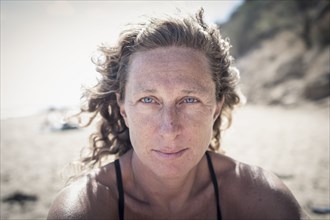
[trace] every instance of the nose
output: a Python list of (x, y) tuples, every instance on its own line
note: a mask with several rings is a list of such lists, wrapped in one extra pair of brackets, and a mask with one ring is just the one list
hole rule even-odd
[(175, 137), (179, 134), (181, 126), (180, 125), (180, 118), (179, 113), (175, 107), (163, 107), (161, 114), (160, 124), (159, 129), (161, 136), (165, 137), (163, 138), (175, 139)]

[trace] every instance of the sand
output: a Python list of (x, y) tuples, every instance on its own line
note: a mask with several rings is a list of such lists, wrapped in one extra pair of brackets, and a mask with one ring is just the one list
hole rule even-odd
[[(260, 166), (277, 174), (291, 190), (301, 205), (312, 219), (330, 219), (330, 214), (322, 215), (316, 214), (311, 211), (312, 206), (322, 206), (329, 207), (329, 116), (329, 106), (317, 107), (311, 105), (288, 109), (280, 107), (260, 106), (247, 105), (235, 112), (233, 125), (223, 136), (223, 147), (227, 155), (243, 162)], [(59, 174), (66, 164), (73, 160), (78, 158), (81, 147), (86, 146), (88, 142), (88, 136), (93, 128), (55, 132), (41, 129), (45, 117), (44, 113), (36, 116), (3, 120), (1, 122), (1, 219), (46, 219), (49, 207), (55, 196), (64, 183)], [(12, 196), (15, 192), (19, 192), (31, 200), (21, 204), (17, 202), (10, 203), (2, 201), (9, 196)]]

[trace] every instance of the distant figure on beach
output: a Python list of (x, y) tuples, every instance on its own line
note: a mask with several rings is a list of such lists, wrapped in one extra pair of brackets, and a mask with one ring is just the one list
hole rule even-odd
[[(307, 219), (302, 209), (290, 191), (278, 177), (260, 168), (241, 163), (219, 152), (221, 132), (230, 126), (232, 110), (241, 102), (238, 86), (239, 74), (233, 66), (229, 51), (230, 47), (228, 40), (224, 39), (217, 27), (204, 23), (202, 8), (193, 16), (179, 16), (153, 17), (129, 27), (121, 33), (116, 46), (100, 46), (99, 50), (104, 56), (94, 60), (98, 71), (102, 76), (95, 87), (85, 94), (87, 105), (81, 112), (92, 113), (91, 120), (99, 118), (101, 122), (97, 132), (91, 135), (90, 155), (85, 156), (80, 160), (86, 172), (63, 189), (52, 203), (47, 219), (212, 219)], [(111, 154), (116, 158), (114, 162), (104, 163)]]

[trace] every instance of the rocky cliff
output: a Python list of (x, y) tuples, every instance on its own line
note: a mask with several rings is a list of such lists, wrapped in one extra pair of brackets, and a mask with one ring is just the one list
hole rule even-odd
[(240, 69), (241, 75), (241, 87), (243, 92), (246, 96), (249, 103), (275, 104), (286, 105), (298, 105), (305, 102), (322, 103), (327, 103), (330, 95), (330, 0), (298, 0), (282, 1), (270, 0), (264, 1), (246, 0), (232, 15), (228, 22), (220, 25), (220, 29), (223, 35), (229, 37), (233, 46), (232, 52), (236, 60), (236, 66)]

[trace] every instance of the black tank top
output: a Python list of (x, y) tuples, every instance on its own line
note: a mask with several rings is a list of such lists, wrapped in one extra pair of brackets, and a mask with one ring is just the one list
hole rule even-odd
[[(125, 205), (124, 198), (124, 192), (122, 178), (120, 164), (118, 159), (114, 161), (115, 165), (116, 175), (117, 181), (117, 185), (119, 197), (118, 202), (119, 220), (124, 220), (124, 203)], [(220, 220), (222, 219), (221, 215), (220, 204), (220, 200), (219, 196), (218, 185), (216, 175), (214, 171), (213, 164), (208, 152), (206, 150), (206, 156), (210, 173), (214, 188), (215, 194), (216, 205), (217, 211), (217, 219)]]

